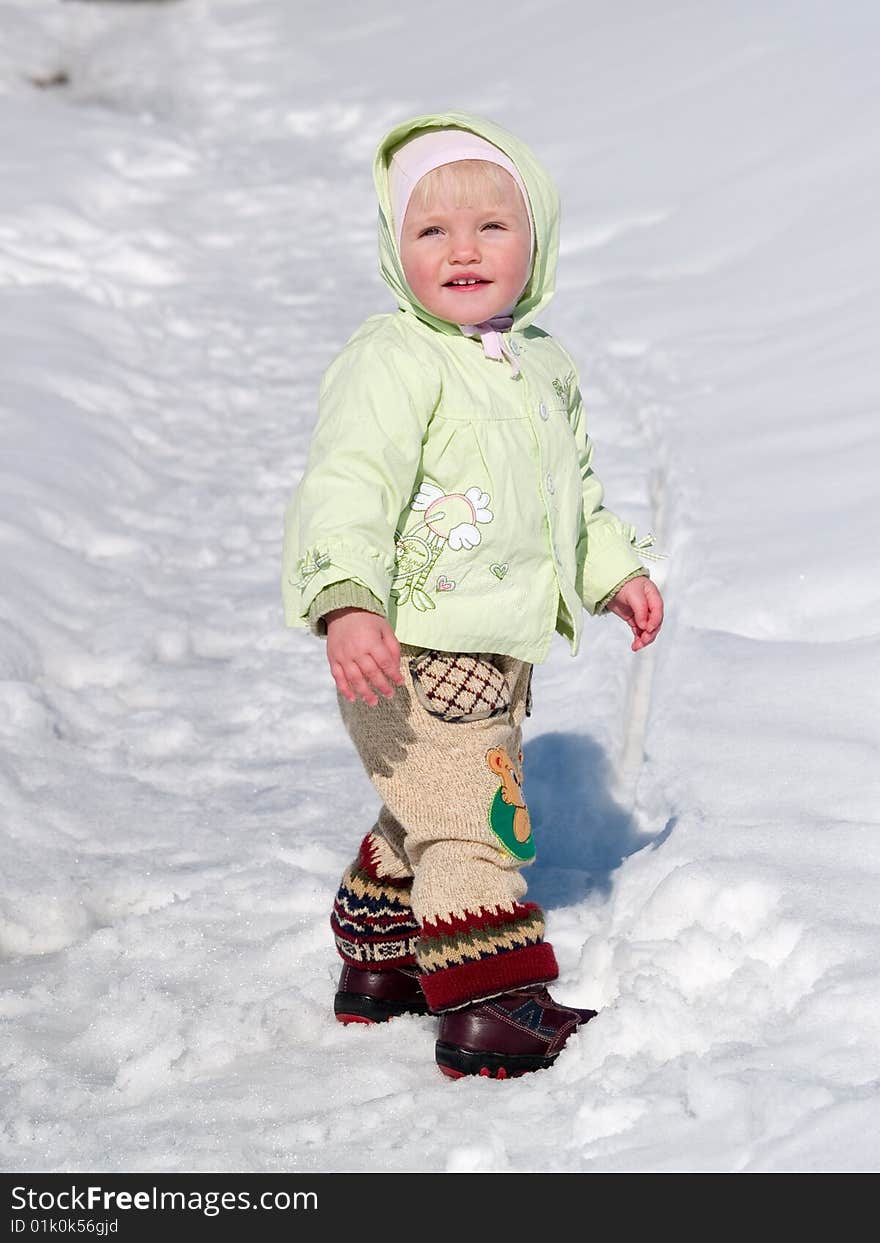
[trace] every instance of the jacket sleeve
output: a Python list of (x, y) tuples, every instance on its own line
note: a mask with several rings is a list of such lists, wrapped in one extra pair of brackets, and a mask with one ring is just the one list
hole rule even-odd
[(318, 418), (310, 445), (306, 469), (285, 513), (282, 582), (285, 621), (288, 626), (314, 628), (309, 616), (314, 599), (329, 586), (347, 581), (369, 592), (386, 615), (395, 565), (395, 529), (401, 513), (410, 499), (418, 471), (425, 432), (439, 398), (439, 379), (402, 346), (373, 338), (353, 338), (326, 371), (320, 388)]
[(577, 447), (582, 484), (583, 507), (576, 551), (576, 587), (586, 609), (592, 614), (602, 612), (619, 587), (631, 578), (649, 575), (634, 547), (637, 535), (635, 527), (627, 524), (603, 505), (604, 488), (592, 468), (593, 446), (586, 430), (586, 419), (576, 371), (573, 365), (569, 374), (568, 397), (569, 419)]

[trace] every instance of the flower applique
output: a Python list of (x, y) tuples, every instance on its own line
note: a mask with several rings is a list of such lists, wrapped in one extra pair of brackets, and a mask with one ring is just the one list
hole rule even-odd
[[(478, 487), (469, 487), (465, 493), (447, 493), (435, 484), (424, 480), (411, 503), (411, 511), (425, 514), (423, 521), (404, 534), (396, 534), (397, 569), (393, 585), (398, 607), (410, 603), (421, 611), (435, 608), (435, 603), (424, 587), (445, 548), (458, 552), (476, 547), (481, 541), (480, 525), (492, 522), (494, 515), (490, 508), (490, 497)], [(435, 581), (436, 592), (448, 592), (455, 589), (455, 581), (442, 574)]]

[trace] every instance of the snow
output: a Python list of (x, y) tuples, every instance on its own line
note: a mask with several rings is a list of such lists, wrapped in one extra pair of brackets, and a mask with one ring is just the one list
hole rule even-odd
[[(447, 0), (438, 32), (398, 5), (235, 0), (97, 4), (0, 0), (0, 302), (4, 363), (0, 394), (0, 700), (2, 1169), (22, 1171), (869, 1171), (880, 1167), (880, 935), (877, 928), (880, 699), (876, 530), (876, 345), (880, 202), (877, 7), (868, 3), (521, 3), (488, 10)], [(320, 373), (360, 320), (392, 305), (376, 271), (371, 155), (384, 129), (411, 114), (451, 106), (494, 117), (531, 143), (563, 189), (564, 237), (557, 297), (543, 321), (577, 356), (609, 504), (657, 539), (668, 618), (655, 647), (633, 656), (622, 623), (593, 621), (576, 663), (561, 639), (536, 673), (524, 768), (539, 857), (528, 877), (563, 968), (556, 996), (601, 1010), (548, 1071), (510, 1082), (449, 1082), (435, 1070), (430, 1017), (345, 1029), (331, 1018), (337, 966), (327, 921), (335, 886), (379, 802), (342, 728), (320, 642), (283, 628), (279, 594), (280, 516), (304, 463)], [(463, 32), (481, 72), (450, 75)]]

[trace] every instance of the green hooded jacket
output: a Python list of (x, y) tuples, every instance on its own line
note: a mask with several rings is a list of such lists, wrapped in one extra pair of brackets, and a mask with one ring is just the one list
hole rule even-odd
[[(420, 116), (392, 129), (379, 146), (373, 169), (379, 204), (380, 272), (397, 299), (398, 311), (369, 317), (357, 330), (324, 374), (306, 469), (286, 512), (282, 582), (286, 624), (325, 633), (321, 615), (349, 603), (386, 615), (399, 641), (424, 648), (507, 654), (536, 664), (544, 659), (557, 630), (578, 650), (584, 609), (597, 613), (625, 580), (646, 573), (635, 546), (635, 530), (602, 506), (603, 488), (593, 471), (575, 363), (561, 345), (532, 322), (554, 295), (560, 205), (554, 184), (525, 145), (492, 122), (456, 113)], [(457, 325), (434, 317), (415, 299), (405, 279), (393, 229), (387, 167), (394, 148), (411, 135), (431, 127), (457, 127), (481, 135), (515, 162), (528, 192), (536, 232), (532, 275), (517, 303), (507, 341), (520, 366), (518, 377), (507, 359), (488, 359), (479, 338), (465, 336)]]

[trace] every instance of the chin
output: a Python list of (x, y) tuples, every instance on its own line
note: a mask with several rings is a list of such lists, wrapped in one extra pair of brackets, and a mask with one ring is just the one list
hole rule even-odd
[[(488, 305), (478, 306), (475, 301), (466, 308), (452, 307), (444, 310), (435, 312), (439, 317), (458, 324), (471, 324), (483, 322), (501, 313), (503, 308), (496, 305)], [(464, 314), (465, 309), (467, 313), (466, 318)]]

